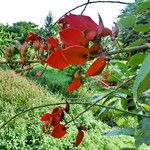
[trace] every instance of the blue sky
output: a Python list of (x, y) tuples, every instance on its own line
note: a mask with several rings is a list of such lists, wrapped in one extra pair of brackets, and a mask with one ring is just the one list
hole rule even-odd
[[(55, 21), (66, 12), (71, 9), (83, 3), (87, 2), (87, 0), (38, 0), (2, 0), (1, 2), (0, 15), (0, 23), (7, 23), (11, 24), (18, 21), (30, 21), (35, 23), (41, 27), (44, 23), (45, 18), (47, 14), (51, 11), (53, 15)], [(88, 6), (85, 12), (85, 15), (91, 16), (95, 21), (95, 22), (99, 22), (98, 21), (97, 13), (100, 13), (103, 19), (105, 26), (110, 27), (112, 26), (113, 21), (115, 21), (115, 19), (119, 14), (121, 9), (125, 7), (125, 5), (119, 4), (113, 4), (95, 3), (97, 4), (88, 5)], [(78, 14), (82, 11), (83, 7), (82, 9), (77, 9), (76, 11), (72, 12)], [(134, 0), (121, 0), (119, 1), (126, 2), (134, 2)], [(90, 0), (93, 1), (95, 0)]]

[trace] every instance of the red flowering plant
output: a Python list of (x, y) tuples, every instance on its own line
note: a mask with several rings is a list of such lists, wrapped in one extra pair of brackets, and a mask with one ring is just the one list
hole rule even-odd
[[(99, 25), (98, 25), (88, 16), (70, 14), (65, 16), (57, 22), (60, 24), (62, 28), (60, 32), (59, 32), (61, 43), (59, 47), (57, 43), (57, 45), (50, 55), (47, 58), (46, 63), (50, 66), (57, 69), (63, 69), (69, 66), (70, 65), (77, 65), (79, 66), (96, 58), (96, 59), (86, 72), (85, 75), (86, 77), (93, 76), (100, 74), (106, 66), (106, 62), (109, 58), (105, 56), (98, 55), (102, 50), (103, 52), (103, 48), (101, 44), (101, 38), (109, 35), (111, 36), (112, 35), (112, 31), (104, 26), (101, 18), (99, 14)], [(73, 79), (70, 85), (67, 89), (68, 90), (65, 91), (70, 92), (79, 88), (81, 84), (82, 86), (81, 78), (73, 78)]]

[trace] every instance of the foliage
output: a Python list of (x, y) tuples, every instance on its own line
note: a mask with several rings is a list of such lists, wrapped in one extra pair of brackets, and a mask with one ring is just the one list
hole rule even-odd
[[(107, 136), (125, 134), (134, 137), (135, 147), (132, 141), (132, 146), (124, 147), (119, 147), (119, 149), (131, 149), (145, 144), (149, 145), (150, 144), (147, 140), (149, 137), (149, 117), (150, 109), (149, 96), (150, 98), (149, 89), (150, 88), (149, 81), (149, 63), (150, 59), (149, 48), (150, 48), (149, 41), (149, 1), (136, 1), (136, 3), (129, 6), (123, 13), (119, 20), (119, 25), (115, 22), (115, 27), (111, 30), (104, 26), (103, 22), (99, 14), (99, 24), (96, 24), (89, 16), (72, 14), (66, 14), (57, 21), (60, 27), (59, 35), (46, 37), (49, 33), (41, 35), (35, 32), (30, 32), (24, 41), (26, 42), (19, 47), (20, 59), (18, 62), (13, 59), (13, 47), (8, 47), (5, 54), (6, 63), (12, 68), (13, 68), (20, 64), (20, 69), (15, 70), (15, 72), (23, 76), (29, 76), (30, 79), (35, 80), (40, 84), (45, 86), (50, 91), (57, 93), (62, 93), (64, 99), (67, 95), (66, 92), (72, 92), (76, 90), (83, 94), (75, 93), (75, 95), (70, 94), (71, 97), (75, 96), (74, 100), (82, 98), (81, 102), (83, 103), (89, 97), (84, 92), (85, 88), (79, 88), (83, 85), (87, 86), (86, 92), (89, 92), (93, 85), (100, 88), (96, 89), (94, 95), (90, 97), (90, 105), (84, 108), (80, 106), (76, 110), (75, 106), (70, 109), (69, 99), (66, 103), (66, 106), (58, 106), (42, 115), (41, 120), (43, 133), (48, 134), (55, 138), (59, 138), (72, 135), (76, 136), (75, 144), (68, 143), (70, 150), (74, 144), (74, 146), (79, 146), (84, 137), (88, 132), (92, 135), (98, 130), (98, 122), (96, 121), (95, 127), (90, 128), (92, 119), (89, 109), (93, 109), (95, 112), (95, 117), (101, 119), (113, 127), (119, 125), (124, 128), (112, 128), (112, 131), (107, 131), (107, 135), (106, 137), (100, 134), (99, 138), (103, 141), (100, 147), (102, 148), (104, 139), (109, 141), (110, 137)], [(46, 32), (50, 32), (50, 28), (48, 26), (52, 27), (52, 18), (50, 14), (47, 18)], [(34, 71), (30, 64), (33, 62), (37, 62), (44, 66), (40, 68), (39, 65)], [(104, 146), (103, 149), (111, 149), (109, 144), (108, 146)], [(98, 105), (102, 108), (95, 109), (93, 108)], [(74, 132), (73, 123), (78, 132)], [(47, 66), (58, 70), (47, 69)], [(84, 118), (87, 113), (89, 118), (85, 119)], [(66, 86), (69, 81), (71, 81), (66, 89)], [(119, 38), (119, 26), (121, 28)], [(99, 145), (95, 146), (98, 150)], [(44, 32), (44, 28), (40, 31)], [(45, 71), (45, 74), (42, 78), (42, 76)], [(58, 75), (54, 76), (56, 72)]]
[[(27, 113), (19, 117), (15, 120), (9, 123), (6, 127), (1, 130), (0, 139), (0, 148), (3, 149), (11, 149), (9, 148), (16, 149), (50, 149), (54, 150), (59, 149), (77, 149), (72, 147), (72, 142), (74, 138), (77, 131), (75, 131), (72, 124), (69, 128), (68, 134), (65, 139), (60, 139), (56, 140), (50, 137), (51, 136), (46, 136), (41, 133), (40, 128), (41, 123), (39, 119), (44, 112), (50, 108), (41, 108)], [(15, 74), (11, 71), (0, 71), (0, 80), (1, 84), (0, 93), (1, 100), (0, 101), (1, 113), (0, 122), (2, 123), (9, 118), (19, 112), (27, 108), (39, 105), (57, 102), (61, 100), (61, 96), (57, 95), (49, 94), (46, 90), (32, 82), (27, 80), (26, 79)], [(90, 111), (75, 121), (80, 123), (85, 124), (88, 129), (84, 140), (79, 149), (90, 149), (93, 147), (96, 149), (118, 149), (125, 147), (134, 147), (133, 141), (134, 142), (133, 138), (126, 136), (120, 136), (112, 138), (106, 137), (102, 135), (102, 131), (103, 132), (109, 131), (110, 127), (100, 121), (95, 119)], [(77, 114), (78, 112), (83, 110), (83, 106), (71, 105), (71, 114)], [(94, 139), (91, 141), (90, 139)]]
[(127, 6), (125, 10), (122, 11), (122, 14), (123, 15), (119, 16), (119, 22), (121, 29), (120, 39), (121, 41), (124, 45), (124, 47), (129, 46), (137, 46), (143, 44), (147, 42), (150, 42), (149, 39), (149, 9), (150, 1), (148, 0), (143, 1), (139, 0), (135, 1), (137, 2), (131, 4)]

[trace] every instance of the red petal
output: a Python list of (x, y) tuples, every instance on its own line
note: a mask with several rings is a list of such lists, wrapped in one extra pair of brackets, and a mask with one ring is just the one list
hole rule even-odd
[(71, 92), (79, 88), (82, 84), (81, 79), (79, 78), (75, 78), (71, 83), (67, 89), (66, 92)]
[(61, 39), (64, 44), (68, 46), (77, 45), (79, 45), (86, 46), (88, 43), (87, 39), (86, 39), (81, 31), (75, 28), (68, 28), (64, 30), (63, 29), (60, 33), (59, 31), (60, 37)]
[(105, 27), (101, 35), (101, 36), (106, 37), (104, 36), (112, 35), (112, 31), (110, 29), (106, 28)]
[(88, 29), (89, 30), (97, 30), (97, 24), (88, 16), (79, 15), (69, 14), (71, 15), (66, 15), (65, 18), (67, 22), (70, 26), (71, 27), (77, 28), (78, 29), (82, 31), (84, 31)]
[(82, 130), (78, 130), (78, 133), (76, 137), (75, 146), (79, 146), (81, 142), (82, 141), (84, 136), (84, 132)]
[(87, 61), (87, 57), (89, 53), (88, 50), (89, 49), (85, 49), (87, 48), (81, 46), (75, 45), (76, 46), (71, 46), (66, 48), (63, 52), (63, 53), (65, 57), (69, 63), (70, 64), (75, 65), (79, 65), (83, 64)]
[(49, 45), (50, 43), (54, 48), (58, 48), (59, 47), (59, 43), (58, 39), (57, 39), (53, 37), (48, 37), (47, 41)]
[(100, 51), (103, 50), (103, 47), (99, 44), (96, 43), (92, 45), (89, 49), (89, 53), (91, 54), (95, 54)]
[(40, 120), (46, 122), (44, 121), (48, 121), (54, 116), (52, 114), (47, 113), (43, 115)]
[(22, 70), (15, 70), (16, 73), (18, 73), (22, 72)]
[(60, 124), (58, 125), (54, 128), (54, 129), (51, 134), (52, 137), (57, 138), (62, 138), (66, 133), (66, 127), (64, 125)]
[(93, 40), (96, 35), (97, 35), (97, 31), (95, 30), (90, 30), (92, 31), (87, 31), (86, 36), (87, 39), (89, 40)]
[(95, 76), (101, 73), (103, 70), (106, 64), (106, 58), (107, 57), (103, 56), (99, 58), (89, 67), (89, 68), (86, 73), (86, 77), (91, 76)]
[(60, 49), (53, 51), (50, 56), (48, 56), (46, 63), (50, 66), (57, 69), (62, 69), (69, 66), (69, 64), (63, 55), (63, 51)]

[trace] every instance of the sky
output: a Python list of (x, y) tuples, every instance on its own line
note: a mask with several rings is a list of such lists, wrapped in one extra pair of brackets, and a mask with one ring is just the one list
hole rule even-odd
[[(49, 12), (51, 11), (54, 21), (55, 21), (65, 13), (71, 9), (83, 3), (87, 2), (87, 0), (1, 0), (0, 15), (0, 23), (2, 23), (7, 24), (5, 23), (11, 24), (20, 21), (30, 21), (40, 26), (44, 26), (44, 21)], [(98, 18), (97, 14), (100, 13), (101, 16), (105, 25), (105, 26), (110, 27), (113, 25), (113, 21), (115, 21), (117, 16), (120, 14), (120, 10), (124, 8), (127, 5), (119, 4), (98, 3), (94, 4), (88, 5), (86, 10), (83, 14), (90, 16), (94, 21), (98, 23)], [(76, 10), (71, 13), (79, 14), (82, 11), (83, 7), (81, 8)], [(119, 1), (126, 2), (134, 2), (134, 0), (121, 0)], [(95, 0), (90, 0), (93, 1)]]

